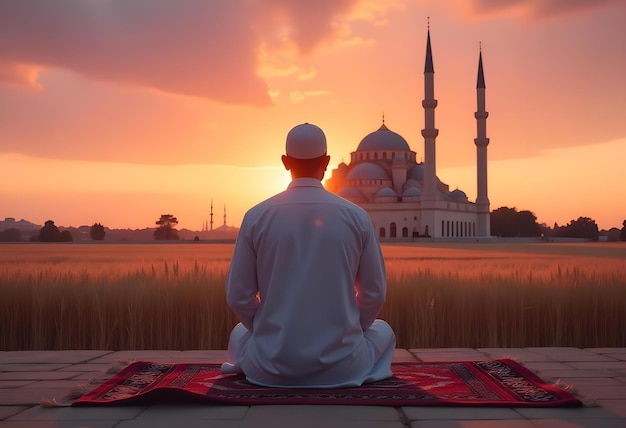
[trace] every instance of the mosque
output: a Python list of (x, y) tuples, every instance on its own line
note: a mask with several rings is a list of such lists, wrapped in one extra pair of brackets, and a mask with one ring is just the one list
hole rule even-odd
[(324, 185), (327, 189), (357, 204), (368, 212), (381, 241), (412, 241), (423, 237), (436, 240), (490, 237), (490, 206), (487, 190), (487, 147), (489, 140), (486, 135), (485, 87), (481, 51), (479, 55), (477, 85), (477, 109), (475, 116), (477, 123), (477, 135), (474, 141), (477, 152), (477, 198), (475, 202), (469, 201), (465, 193), (458, 189), (450, 191), (449, 187), (436, 176), (436, 139), (438, 132), (434, 125), (437, 101), (434, 97), (434, 72), (429, 31), (428, 29), (424, 75), (425, 93), (422, 103), (425, 114), (424, 128), (421, 132), (424, 139), (424, 161), (417, 163), (415, 153), (404, 138), (386, 127), (384, 120), (380, 128), (364, 137), (352, 155), (349, 164), (341, 162)]

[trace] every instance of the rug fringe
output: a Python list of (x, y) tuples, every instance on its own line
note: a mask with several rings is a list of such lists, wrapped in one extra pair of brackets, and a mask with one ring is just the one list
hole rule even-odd
[[(63, 397), (61, 402), (54, 398), (40, 400), (39, 404), (44, 407), (48, 407), (52, 408), (57, 407), (69, 407), (77, 400), (93, 390), (99, 385), (105, 382), (111, 376), (105, 376), (101, 377), (92, 377), (88, 379), (86, 383), (79, 383), (70, 389), (70, 391)], [(115, 364), (105, 371), (105, 374), (113, 375), (118, 373), (126, 367), (134, 362), (136, 360), (128, 359), (119, 359)]]

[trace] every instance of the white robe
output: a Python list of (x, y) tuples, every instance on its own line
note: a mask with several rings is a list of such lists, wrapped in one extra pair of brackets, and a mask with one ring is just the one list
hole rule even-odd
[(359, 207), (325, 190), (317, 179), (301, 178), (292, 181), (287, 190), (257, 205), (246, 213), (238, 237), (227, 281), (227, 301), (241, 322), (232, 332), (229, 344), (229, 362), (223, 365), (223, 372), (242, 371), (251, 382), (262, 385), (284, 387), (336, 387), (357, 385), (391, 376), (390, 365), (396, 340), (389, 325), (383, 321), (374, 322), (385, 299), (386, 283), (384, 262), (376, 235), (367, 213)]

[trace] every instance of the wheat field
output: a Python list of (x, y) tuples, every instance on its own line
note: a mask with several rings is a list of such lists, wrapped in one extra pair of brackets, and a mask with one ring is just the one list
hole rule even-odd
[[(430, 244), (383, 244), (388, 279), (387, 300), (380, 315), (394, 327), (398, 347), (507, 347), (552, 346), (599, 347), (626, 346), (626, 243), (592, 243), (584, 244), (538, 243)], [(30, 244), (0, 244), (0, 350), (59, 349), (226, 349), (228, 334), (237, 321), (225, 303), (224, 283), (233, 249), (233, 244), (183, 243), (102, 243)]]

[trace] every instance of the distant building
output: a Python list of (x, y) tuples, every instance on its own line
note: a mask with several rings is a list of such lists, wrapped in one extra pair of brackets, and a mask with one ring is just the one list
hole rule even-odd
[(38, 232), (42, 226), (33, 223), (23, 219), (18, 221), (14, 218), (10, 217), (5, 217), (4, 221), (0, 221), (0, 231), (2, 231), (13, 228), (21, 231), (23, 235), (34, 232)]
[(489, 140), (486, 136), (485, 86), (481, 52), (479, 53), (477, 87), (477, 109), (475, 116), (477, 123), (477, 136), (474, 140), (477, 150), (477, 198), (475, 202), (469, 201), (465, 193), (459, 189), (452, 190), (436, 176), (436, 149), (435, 144), (438, 131), (434, 126), (437, 101), (434, 97), (434, 72), (429, 31), (428, 29), (424, 75), (425, 83), (425, 95), (422, 103), (425, 113), (425, 124), (422, 134), (424, 138), (424, 161), (417, 163), (416, 154), (402, 136), (390, 130), (383, 122), (379, 129), (365, 136), (351, 156), (349, 164), (342, 162), (325, 183), (327, 189), (359, 205), (368, 212), (381, 241), (407, 241), (426, 236), (436, 239), (490, 237), (490, 206), (487, 190), (487, 147)]

